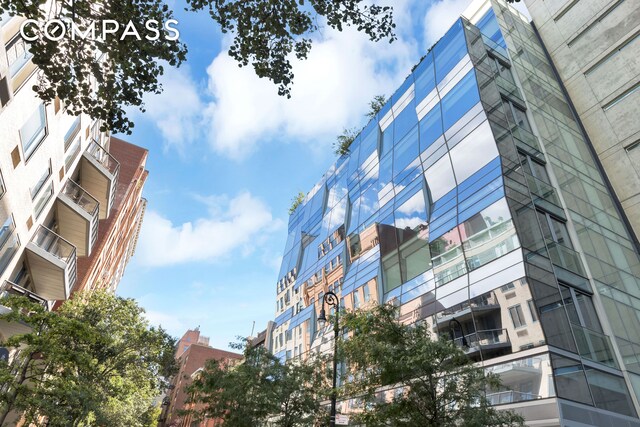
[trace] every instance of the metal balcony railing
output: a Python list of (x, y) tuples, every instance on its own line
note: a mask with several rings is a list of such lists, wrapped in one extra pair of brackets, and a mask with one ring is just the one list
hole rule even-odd
[(61, 192), (68, 197), (86, 212), (92, 216), (96, 216), (99, 206), (99, 202), (79, 185), (72, 180), (68, 180)]
[(6, 280), (0, 285), (0, 299), (5, 298), (11, 295), (23, 296), (40, 305), (48, 309), (48, 302), (36, 294), (10, 281)]
[(76, 249), (73, 245), (54, 232), (43, 226), (40, 226), (34, 235), (31, 241), (32, 243), (64, 262), (68, 263), (73, 259), (75, 259)]
[(532, 400), (539, 399), (541, 398), (541, 396), (528, 392), (522, 392), (511, 390), (507, 390), (498, 392), (490, 393), (486, 395), (489, 404), (493, 405), (513, 403)]
[(462, 337), (455, 338), (454, 343), (468, 352), (475, 350), (480, 347), (498, 344), (506, 344), (510, 343), (507, 330), (505, 329), (495, 329), (491, 330), (486, 330), (478, 331), (464, 336), (467, 346), (463, 347), (463, 341)]
[(587, 359), (607, 365), (614, 368), (618, 368), (612, 348), (610, 338), (604, 334), (576, 324), (572, 323), (571, 327), (578, 346), (578, 350), (581, 356)]
[(87, 153), (89, 154), (103, 166), (113, 175), (117, 175), (120, 166), (117, 160), (103, 147), (95, 140), (92, 140), (87, 149)]
[(454, 306), (444, 310), (436, 314), (436, 317), (438, 320), (449, 317), (467, 309), (479, 309), (495, 307), (499, 308), (499, 304), (493, 292), (489, 295), (485, 295), (481, 297), (477, 297), (473, 299)]
[(578, 253), (574, 250), (549, 239), (545, 238), (550, 258), (552, 263), (584, 277), (585, 275), (584, 269)]

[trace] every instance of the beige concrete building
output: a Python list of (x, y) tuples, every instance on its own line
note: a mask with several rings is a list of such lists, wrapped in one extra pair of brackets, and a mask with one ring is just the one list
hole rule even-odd
[(640, 119), (640, 16), (640, 2), (633, 0), (524, 0), (536, 27), (583, 124), (616, 194), (637, 237), (640, 233)]
[[(147, 175), (145, 168), (147, 150), (108, 136), (100, 130), (100, 123), (85, 115), (73, 116), (67, 114), (61, 102), (45, 105), (31, 89), (36, 82), (37, 69), (32, 62), (28, 48), (19, 31), (22, 18), (0, 15), (0, 224), (0, 298), (10, 294), (24, 294), (52, 309), (80, 289), (115, 289), (134, 250), (146, 203), (141, 194)], [(0, 341), (15, 332), (19, 325), (0, 324)]]

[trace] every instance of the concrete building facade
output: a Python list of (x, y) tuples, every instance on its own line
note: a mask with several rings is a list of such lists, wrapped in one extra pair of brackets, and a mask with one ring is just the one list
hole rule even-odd
[[(639, 426), (640, 357), (640, 255), (596, 158), (538, 36), (528, 19), (501, 0), (477, 0), (415, 67), (379, 113), (359, 132), (346, 156), (339, 157), (290, 217), (286, 247), (276, 287), (276, 312), (272, 351), (283, 361), (331, 348), (332, 325), (320, 330), (317, 319), (325, 292), (334, 291), (344, 309), (366, 307), (367, 303), (397, 303), (403, 323), (425, 321), (436, 336), (454, 337), (474, 361), (501, 376), (504, 386), (487, 394), (491, 404), (520, 412), (532, 426)], [(339, 402), (339, 413), (360, 411), (363, 403), (356, 398)]]
[(587, 1), (565, 0), (525, 0), (537, 30), (570, 97), (595, 151), (635, 232), (637, 242), (640, 231), (640, 123), (637, 119), (640, 115), (640, 7), (635, 0), (601, 0)]
[[(71, 117), (59, 100), (47, 106), (33, 92), (32, 87), (37, 81), (37, 71), (19, 31), (22, 18), (5, 15), (0, 16), (0, 221), (0, 278), (1, 296), (12, 294), (26, 295), (51, 309), (79, 290), (100, 288), (114, 291), (134, 250), (146, 203), (141, 194), (147, 175), (146, 167), (147, 150), (109, 136), (100, 130), (101, 124), (85, 115)], [(9, 336), (21, 325), (0, 324), (0, 340)]]

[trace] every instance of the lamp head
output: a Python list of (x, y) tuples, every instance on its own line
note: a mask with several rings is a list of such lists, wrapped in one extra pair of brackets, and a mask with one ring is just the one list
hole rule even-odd
[(325, 326), (327, 321), (324, 306), (323, 306), (317, 319), (319, 325), (319, 329), (324, 329)]

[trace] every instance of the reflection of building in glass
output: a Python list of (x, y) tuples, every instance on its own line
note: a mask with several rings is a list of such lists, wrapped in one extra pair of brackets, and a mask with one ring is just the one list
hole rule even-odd
[[(0, 159), (0, 297), (10, 294), (23, 294), (51, 309), (81, 289), (99, 289), (115, 290), (134, 251), (146, 204), (141, 195), (148, 173), (145, 169), (147, 150), (109, 136), (100, 131), (101, 123), (85, 115), (73, 116), (67, 114), (65, 106), (58, 100), (46, 106), (31, 90), (37, 82), (37, 69), (20, 35), (19, 28), (24, 19), (3, 14), (0, 18), (0, 143), (3, 155)], [(19, 331), (21, 326), (4, 323), (0, 324), (0, 341)]]
[[(503, 377), (503, 388), (489, 391), (489, 401), (503, 408), (515, 408), (535, 425), (639, 425), (637, 400), (640, 395), (640, 294), (640, 263), (631, 238), (589, 151), (586, 141), (530, 23), (500, 0), (478, 0), (427, 54), (373, 120), (357, 136), (347, 156), (340, 157), (290, 217), (288, 238), (280, 274), (272, 350), (283, 359), (304, 356), (308, 351), (331, 349), (331, 331), (317, 329), (316, 320), (324, 292), (336, 291), (346, 309), (363, 308), (369, 303), (393, 302), (399, 306), (401, 322), (426, 321), (435, 336), (451, 337), (474, 360)], [(340, 403), (340, 411), (359, 411), (363, 402), (353, 399)], [(381, 390), (381, 400), (403, 390)]]

